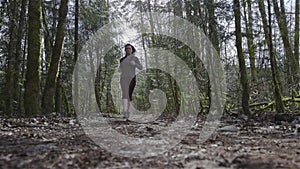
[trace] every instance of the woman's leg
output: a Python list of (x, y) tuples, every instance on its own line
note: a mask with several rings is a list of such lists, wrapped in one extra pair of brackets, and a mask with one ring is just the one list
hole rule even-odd
[(136, 85), (136, 77), (134, 77), (131, 81), (129, 87), (129, 93), (128, 108), (128, 112), (130, 112), (130, 108), (131, 104), (130, 102), (132, 101), (132, 96), (134, 89)]
[(120, 81), (122, 92), (122, 100), (123, 112), (122, 112), (124, 117), (127, 118), (129, 117), (128, 110), (129, 102), (128, 104), (129, 100), (129, 88), (130, 82), (127, 78), (123, 77), (121, 77)]
[(127, 111), (128, 109), (128, 100), (126, 99), (122, 99), (123, 111), (123, 113)]

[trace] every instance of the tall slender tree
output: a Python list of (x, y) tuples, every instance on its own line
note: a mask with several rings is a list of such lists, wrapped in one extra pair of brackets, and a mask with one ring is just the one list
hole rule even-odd
[(233, 0), (234, 8), (235, 21), (236, 37), (236, 43), (237, 53), (239, 64), (240, 81), (242, 89), (242, 105), (243, 111), (244, 113), (249, 115), (250, 114), (249, 103), (249, 95), (250, 91), (249, 89), (247, 73), (246, 68), (245, 61), (243, 53), (242, 42), (241, 22), (240, 4), (239, 0)]
[(268, 0), (268, 5), (269, 23), (269, 42), (270, 40), (269, 47), (270, 57), (272, 73), (272, 77), (274, 85), (274, 93), (276, 109), (277, 113), (283, 113), (284, 111), (284, 105), (283, 107), (281, 92), (277, 81), (280, 80), (276, 78), (279, 76), (276, 76), (276, 70), (278, 70), (277, 66), (277, 62), (274, 53), (272, 39), (272, 32), (271, 9), (271, 5), (270, 0)]
[(268, 0), (269, 14), (269, 24), (268, 21), (265, 6), (263, 0), (258, 0), (259, 10), (262, 18), (264, 33), (266, 41), (268, 48), (269, 53), (271, 62), (272, 76), (274, 91), (273, 91), (276, 104), (276, 111), (279, 112), (283, 112), (284, 109), (283, 104), (281, 98), (281, 86), (278, 68), (277, 67), (277, 63), (276, 58), (273, 52), (274, 52), (272, 38), (272, 27), (271, 22), (272, 24), (271, 17), (271, 13), (270, 4), (269, 0)]
[(249, 56), (251, 73), (251, 81), (254, 82), (256, 81), (256, 76), (255, 59), (255, 46), (253, 40), (254, 42), (253, 31), (253, 21), (252, 4), (251, 0), (243, 0), (244, 16), (246, 30), (247, 44)]
[(214, 46), (219, 55), (220, 51), (219, 41), (217, 29), (217, 24), (215, 16), (215, 5), (214, 0), (208, 0), (210, 1), (205, 1), (206, 3), (208, 15), (209, 34), (209, 37), (211, 41)]
[(27, 59), (25, 88), (24, 99), (24, 103), (25, 113), (29, 115), (38, 114), (41, 112), (41, 106), (40, 83), (40, 68), (41, 46), (41, 6), (42, 0), (29, 0), (28, 21), (28, 54)]
[(284, 3), (282, 0), (281, 1), (280, 6), (281, 4), (281, 9), (279, 9), (278, 2), (277, 0), (272, 0), (275, 14), (280, 31), (280, 33), (284, 47), (285, 57), (286, 55), (287, 62), (286, 66), (288, 71), (288, 75), (289, 83), (293, 84), (294, 82), (295, 84), (295, 76), (299, 69), (299, 63), (296, 63), (296, 58), (295, 60), (294, 54), (292, 49), (292, 45), (290, 42), (290, 38), (287, 25), (287, 19), (286, 19)]
[(300, 23), (299, 18), (300, 12), (299, 8), (300, 4), (300, 0), (296, 0), (295, 3), (295, 27), (294, 44), (294, 54), (296, 63), (294, 64), (298, 64), (298, 65), (295, 65), (298, 67), (298, 71), (296, 72), (297, 74), (296, 73), (297, 82), (299, 82), (300, 74), (299, 72), (299, 21)]
[[(75, 0), (75, 24), (74, 41), (75, 39), (74, 48), (74, 65), (75, 65), (78, 59), (79, 39), (79, 0)], [(78, 81), (78, 71), (76, 68), (74, 71), (74, 94), (73, 98), (74, 102), (75, 110), (78, 109), (78, 100), (79, 96)]]
[[(22, 49), (22, 41), (24, 38), (25, 29), (26, 23), (26, 13), (28, 2), (28, 0), (22, 0), (21, 5), (21, 9), (19, 17), (18, 26), (17, 38), (16, 51), (15, 71), (14, 76), (14, 87), (15, 91), (14, 93), (14, 97), (17, 102), (17, 108), (19, 113), (22, 112), (23, 107), (22, 109), (23, 104), (22, 103), (23, 101), (21, 95), (22, 97), (22, 91), (20, 86), (21, 80), (20, 82), (21, 67)], [(25, 53), (24, 51), (23, 56)]]
[(15, 20), (17, 20), (16, 16), (17, 16), (18, 3), (15, 1), (10, 1), (8, 4), (8, 8), (9, 28), (9, 35), (8, 52), (8, 61), (6, 75), (6, 112), (10, 115), (13, 111), (14, 91), (14, 86), (15, 82), (14, 79), (15, 69), (16, 55), (15, 51), (16, 43), (17, 26)]
[(63, 0), (60, 5), (59, 12), (59, 18), (57, 26), (56, 36), (51, 59), (50, 64), (47, 75), (46, 84), (43, 94), (43, 100), (42, 104), (43, 110), (46, 113), (51, 113), (53, 110), (54, 97), (55, 93), (57, 77), (58, 73), (59, 65), (63, 47), (63, 43), (65, 34), (65, 27), (66, 19), (68, 11), (68, 0)]

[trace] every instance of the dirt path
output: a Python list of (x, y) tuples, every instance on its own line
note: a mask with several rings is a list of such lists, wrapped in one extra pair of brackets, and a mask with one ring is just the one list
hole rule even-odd
[[(215, 169), (240, 168), (254, 169), (277, 168), (288, 168), (295, 169), (300, 168), (300, 134), (296, 132), (300, 121), (300, 114), (296, 115), (261, 115), (250, 120), (246, 123), (243, 117), (226, 116), (222, 118), (220, 128), (205, 143), (200, 144), (198, 141), (201, 125), (195, 125), (192, 129), (190, 134), (175, 147), (160, 156), (144, 158), (144, 159), (123, 157), (114, 155), (92, 142), (85, 134), (75, 118), (57, 117), (15, 118), (0, 118), (0, 168), (76, 168), (192, 168)], [(147, 137), (154, 130), (140, 130), (141, 125), (137, 126), (134, 122), (124, 122), (116, 120), (110, 124), (116, 128), (121, 129), (126, 128), (129, 133), (137, 136), (142, 135)], [(145, 123), (143, 127), (148, 127)]]

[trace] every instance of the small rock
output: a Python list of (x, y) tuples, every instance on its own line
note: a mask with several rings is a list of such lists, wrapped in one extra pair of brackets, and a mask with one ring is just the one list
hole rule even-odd
[(73, 119), (69, 121), (70, 126), (71, 125), (74, 125), (76, 122), (77, 121)]
[(50, 151), (58, 148), (56, 146), (41, 144), (40, 145), (36, 145), (28, 147), (25, 151), (26, 152), (31, 152), (46, 151)]
[(227, 126), (217, 129), (218, 132), (238, 132), (239, 130), (240, 129), (235, 126), (231, 125), (229, 126)]

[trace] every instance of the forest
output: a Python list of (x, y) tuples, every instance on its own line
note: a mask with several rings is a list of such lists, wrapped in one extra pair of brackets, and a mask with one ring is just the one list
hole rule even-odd
[[(246, 168), (257, 166), (264, 168), (300, 168), (299, 149), (300, 101), (299, 38), (299, 0), (74, 0), (0, 0), (0, 115), (1, 127), (0, 166), (7, 168), (13, 167), (22, 168), (31, 166), (61, 168), (82, 168), (84, 159), (89, 158), (87, 165), (93, 168), (101, 167), (172, 168), (203, 166), (207, 168), (225, 168), (229, 167)], [(197, 140), (190, 134), (182, 140), (183, 148), (174, 149), (163, 159), (154, 164), (155, 158), (150, 156), (147, 161), (131, 159), (124, 159), (93, 148), (92, 152), (87, 148), (95, 145), (83, 134), (81, 117), (93, 119), (90, 115), (96, 112), (112, 118), (111, 125), (117, 130), (126, 128), (127, 134), (139, 137), (148, 137), (147, 133), (152, 136), (156, 134), (154, 123), (148, 126), (116, 118), (121, 113), (118, 72), (119, 61), (125, 54), (124, 47), (128, 42), (137, 48), (137, 56), (144, 67), (137, 75), (137, 85), (133, 94), (133, 102), (136, 109), (147, 112), (160, 109), (152, 105), (152, 101), (161, 102), (162, 96), (167, 100), (158, 121), (173, 121), (179, 113), (196, 115), (198, 120), (195, 124), (202, 125), (201, 119), (212, 111), (221, 119), (221, 135), (212, 137), (201, 147), (209, 152), (220, 151), (222, 155), (218, 154), (218, 159), (213, 159), (214, 153), (192, 154), (183, 146), (196, 144)], [(254, 155), (234, 155), (226, 151), (234, 142), (227, 137), (233, 137), (242, 143), (246, 136), (250, 138), (248, 148)], [(286, 144), (289, 148), (285, 151), (266, 145), (273, 139), (279, 139), (288, 134), (290, 140), (275, 145)], [(5, 145), (17, 144), (21, 138), (26, 144), (20, 149), (8, 150)], [(59, 151), (62, 158), (54, 163), (40, 156), (53, 157)], [(256, 133), (265, 134), (262, 144), (255, 145)], [(150, 99), (155, 88), (163, 91), (164, 95)], [(261, 157), (261, 150), (285, 154), (281, 156), (273, 156), (267, 153)], [(36, 159), (18, 164), (17, 159), (22, 157), (22, 152), (29, 159)], [(72, 153), (73, 144), (89, 155), (79, 156), (79, 150)], [(52, 136), (57, 140), (64, 139), (64, 132), (69, 133), (64, 142), (60, 141), (54, 143)], [(248, 162), (258, 156), (258, 163)], [(259, 151), (251, 148), (265, 145)], [(65, 152), (60, 149), (68, 143)], [(97, 160), (110, 162), (96, 164)], [(216, 145), (217, 150), (208, 146), (212, 144)], [(31, 150), (29, 145), (40, 146)], [(61, 133), (55, 132), (64, 125)], [(104, 161), (99, 153), (106, 154)], [(236, 147), (230, 147), (236, 151), (241, 150)], [(71, 144), (74, 137), (79, 139)], [(48, 137), (44, 130), (52, 134)], [(181, 153), (187, 156), (175, 156)], [(38, 130), (37, 136), (34, 129)]]
[[(79, 55), (90, 50), (89, 56), (83, 56), (85, 61), (101, 63), (102, 69), (94, 64), (92, 72), (98, 72), (101, 80), (97, 82), (98, 90), (97, 102), (102, 112), (114, 112), (110, 94), (112, 89), (109, 81), (111, 74), (115, 69), (119, 59), (124, 55), (123, 46), (127, 43), (134, 43), (139, 50), (139, 57), (147, 66), (147, 52), (147, 48), (159, 48), (168, 50), (187, 62), (198, 80), (200, 91), (199, 95), (205, 107), (209, 107), (209, 83), (207, 73), (200, 60), (196, 63), (194, 51), (178, 40), (157, 34), (148, 34), (138, 35), (130, 33), (125, 37), (119, 37), (111, 51), (96, 61), (98, 49), (89, 49), (81, 50), (87, 41), (103, 26), (116, 18), (122, 17), (130, 21), (135, 13), (149, 12), (163, 12), (178, 16), (190, 22), (204, 33), (214, 46), (222, 62), (226, 76), (227, 87), (225, 112), (238, 112), (249, 114), (266, 110), (279, 113), (290, 112), (296, 112), (299, 108), (299, 8), (298, 1), (256, 1), (246, 0), (234, 3), (227, 1), (206, 2), (196, 1), (172, 1), (168, 2), (134, 1), (119, 2), (93, 1), (74, 2), (62, 1), (49, 1), (37, 2), (23, 0), (25, 1), (1, 1), (1, 63), (0, 67), (1, 75), (1, 91), (0, 106), (1, 114), (12, 115), (27, 115), (48, 114), (54, 112), (69, 114), (74, 114), (74, 104), (78, 102), (80, 90), (72, 80), (76, 78), (74, 67)], [(147, 73), (141, 73), (141, 82), (147, 90), (154, 88), (153, 81), (166, 82), (161, 84), (157, 83), (156, 87), (169, 89), (165, 94), (171, 97), (169, 108), (176, 107), (179, 101), (175, 96), (176, 92), (172, 80), (163, 75), (157, 77), (160, 73), (155, 73), (154, 69)], [(147, 107), (146, 98), (136, 93), (135, 97), (141, 106)], [(87, 79), (92, 84), (95, 76)], [(90, 99), (94, 96), (87, 96), (83, 99)], [(71, 89), (75, 85), (73, 96)], [(137, 93), (142, 89), (137, 86)]]

